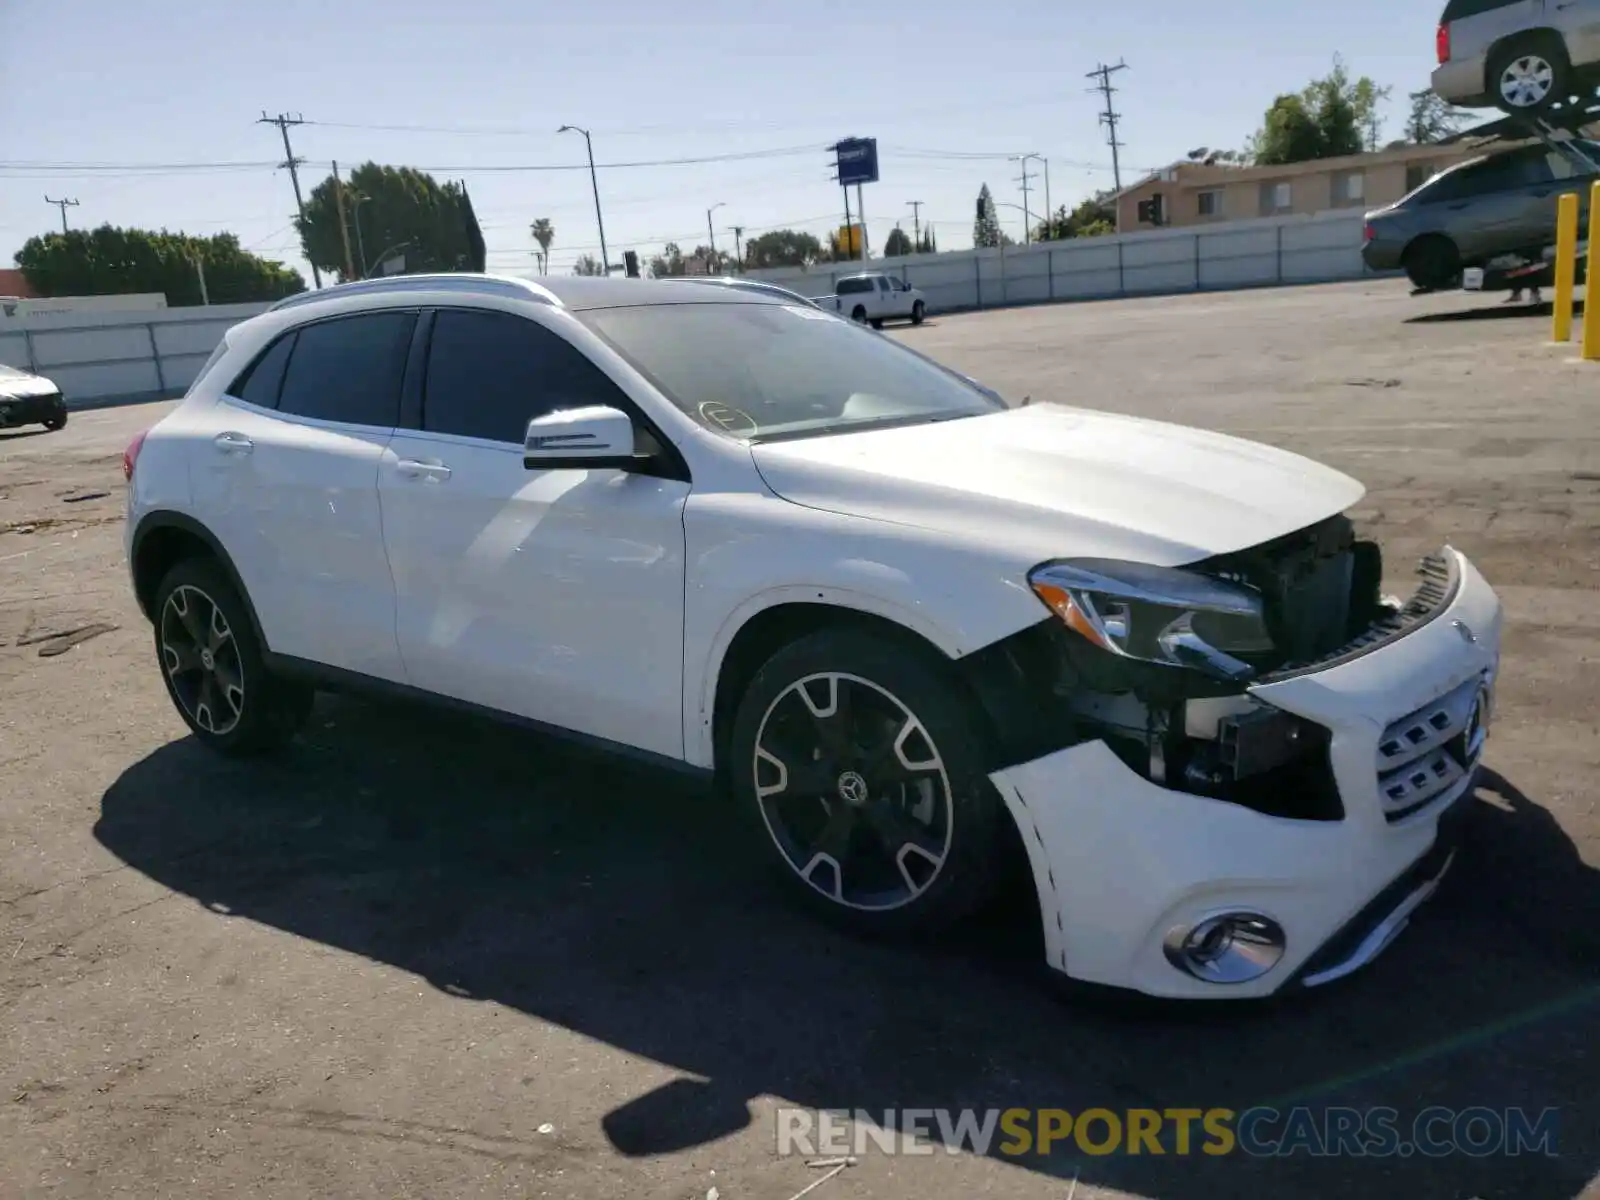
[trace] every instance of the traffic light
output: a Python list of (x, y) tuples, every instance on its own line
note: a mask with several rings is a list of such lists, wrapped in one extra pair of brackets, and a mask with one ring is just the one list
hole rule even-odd
[(1159, 226), (1164, 223), (1164, 196), (1160, 193), (1156, 193), (1146, 200), (1139, 201), (1136, 206), (1136, 214), (1138, 222)]
[(624, 252), (624, 260), (626, 276), (630, 278), (640, 278), (638, 258), (636, 252), (629, 250)]

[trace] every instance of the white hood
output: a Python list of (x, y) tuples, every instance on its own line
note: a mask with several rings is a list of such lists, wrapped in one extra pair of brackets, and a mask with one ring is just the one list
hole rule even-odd
[(1347, 509), (1365, 494), (1360, 482), (1310, 460), (1260, 444), (1176, 425), (1046, 404), (985, 416), (908, 427), (752, 445), (755, 466), (775, 494), (803, 506), (924, 528), (990, 545), (1013, 547), (1034, 561), (1063, 556), (1113, 557), (1172, 567), (1256, 545)]
[(39, 396), (54, 394), (59, 390), (52, 381), (0, 364), (0, 399), (23, 399)]

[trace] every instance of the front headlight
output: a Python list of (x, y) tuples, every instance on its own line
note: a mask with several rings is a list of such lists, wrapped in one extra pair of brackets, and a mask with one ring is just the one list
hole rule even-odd
[(1077, 559), (1044, 564), (1030, 572), (1029, 582), (1036, 594), (1071, 629), (1107, 652), (1130, 659), (1198, 670), (1219, 680), (1238, 681), (1251, 677), (1256, 669), (1238, 656), (1270, 653), (1274, 646), (1266, 624), (1261, 594), (1253, 588), (1180, 570), (1105, 559)]

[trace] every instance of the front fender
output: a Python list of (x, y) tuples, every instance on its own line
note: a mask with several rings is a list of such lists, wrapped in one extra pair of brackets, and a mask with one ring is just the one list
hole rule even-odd
[(685, 513), (687, 561), (684, 660), (685, 755), (694, 766), (714, 767), (713, 719), (718, 681), (729, 648), (747, 622), (777, 605), (800, 603), (829, 605), (889, 620), (917, 635), (954, 660), (1038, 622), (1045, 612), (1025, 582), (1027, 563), (1002, 561), (1000, 553), (966, 545), (931, 531), (802, 507), (768, 494), (692, 495)]

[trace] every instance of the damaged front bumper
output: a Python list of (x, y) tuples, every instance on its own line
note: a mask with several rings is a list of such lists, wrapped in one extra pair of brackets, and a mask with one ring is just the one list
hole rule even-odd
[[(1331, 982), (1367, 964), (1388, 946), (1450, 866), (1453, 836), (1481, 757), (1498, 665), (1502, 608), (1494, 592), (1464, 556), (1447, 548), (1439, 559), (1448, 575), (1446, 593), (1426, 617), (1320, 665), (1265, 679), (1248, 689), (1255, 701), (1326, 728), (1328, 762), (1343, 810), (1339, 820), (1292, 819), (1158, 785), (1134, 770), (1103, 741), (1085, 741), (991, 775), (1022, 833), (1039, 893), (1049, 963), (1075, 979), (1177, 998), (1244, 998)], [(1256, 915), (1281, 943), (1270, 968), (1247, 979), (1187, 970), (1171, 950), (1177, 940), (1225, 914)]]

